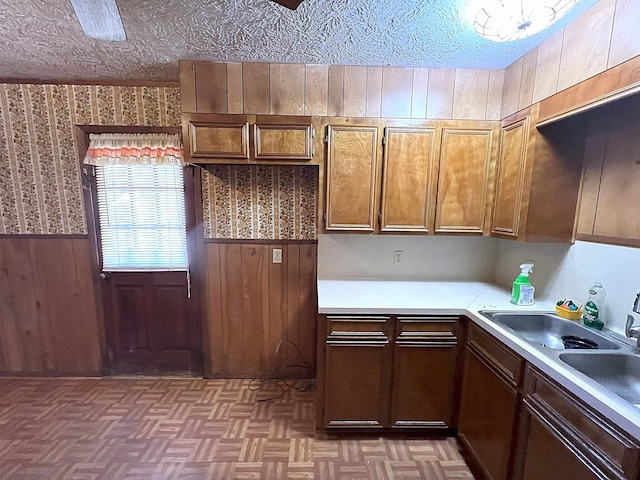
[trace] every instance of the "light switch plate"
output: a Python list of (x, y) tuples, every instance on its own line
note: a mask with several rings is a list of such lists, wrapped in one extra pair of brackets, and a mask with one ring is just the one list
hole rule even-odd
[(272, 263), (277, 264), (281, 264), (282, 262), (282, 249), (278, 248), (274, 248), (272, 251)]

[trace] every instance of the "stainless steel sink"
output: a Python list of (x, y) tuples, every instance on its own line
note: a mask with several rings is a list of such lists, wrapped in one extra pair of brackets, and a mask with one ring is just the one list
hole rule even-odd
[(640, 356), (632, 354), (597, 351), (586, 352), (569, 351), (558, 354), (559, 358), (565, 363), (620, 397), (637, 407), (640, 407)]
[(565, 348), (562, 336), (574, 336), (596, 343), (598, 349), (616, 350), (620, 348), (619, 344), (597, 332), (582, 325), (549, 313), (480, 312), (485, 316), (497, 323), (509, 329), (533, 345), (560, 350)]

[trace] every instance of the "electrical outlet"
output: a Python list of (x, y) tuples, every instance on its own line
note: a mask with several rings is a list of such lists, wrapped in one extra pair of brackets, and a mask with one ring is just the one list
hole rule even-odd
[(282, 249), (278, 248), (274, 248), (272, 251), (272, 262), (275, 264), (281, 264), (282, 262)]
[(398, 264), (402, 262), (402, 257), (403, 251), (401, 250), (395, 250), (393, 254), (393, 264)]

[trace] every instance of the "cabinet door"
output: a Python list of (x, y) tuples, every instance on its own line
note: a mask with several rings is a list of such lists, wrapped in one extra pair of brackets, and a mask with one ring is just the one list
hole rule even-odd
[(443, 128), (436, 208), (436, 220), (435, 229), (436, 233), (467, 233), (482, 234), (485, 229), (488, 196), (489, 174), (493, 145), (493, 129), (459, 128)]
[(525, 118), (502, 129), (501, 146), (498, 164), (496, 194), (492, 224), (492, 233), (500, 236), (518, 238), (522, 202), (523, 198), (524, 176), (526, 163), (527, 143), (529, 124), (529, 117)]
[(640, 101), (634, 101), (635, 113), (626, 112), (620, 116), (627, 119), (627, 124), (621, 125), (622, 120), (618, 120), (617, 125), (608, 132), (602, 168), (593, 232), (596, 236), (620, 239), (626, 244), (640, 246), (640, 216), (638, 212), (640, 205), (640, 162), (638, 154), (640, 150), (640, 116), (637, 112), (640, 107)]
[(198, 163), (206, 163), (206, 158), (217, 160), (224, 159), (249, 160), (249, 125), (246, 115), (201, 115), (193, 114), (185, 116), (185, 131), (188, 142), (187, 156), (198, 159)]
[(313, 146), (311, 117), (261, 116), (257, 116), (254, 128), (254, 146), (255, 152), (254, 156), (256, 160), (311, 160), (313, 155)]
[(396, 428), (447, 428), (451, 426), (455, 371), (457, 355), (457, 318), (439, 318), (397, 317), (394, 350), (391, 410), (391, 427)]
[[(523, 465), (524, 477), (528, 479), (563, 478), (571, 478), (636, 479), (640, 478), (640, 445), (637, 439), (612, 424), (590, 405), (576, 398), (572, 394), (529, 365), (526, 372), (526, 392), (523, 413)], [(550, 462), (558, 467), (552, 472), (545, 472)]]
[(390, 365), (392, 352), (389, 337), (389, 317), (337, 317), (329, 316), (327, 320), (329, 333), (326, 340), (325, 397), (324, 410), (325, 427), (330, 428), (381, 428), (388, 426)]
[(432, 128), (415, 128), (387, 127), (385, 131), (385, 143), (383, 163), (383, 175), (381, 217), (381, 231), (394, 232), (429, 232), (433, 224), (433, 208), (435, 204), (435, 185), (437, 161), (435, 163), (436, 130)]
[(546, 480), (569, 479), (584, 480), (609, 478), (608, 476), (596, 474), (597, 469), (586, 461), (581, 460), (574, 450), (570, 448), (570, 444), (559, 432), (555, 427), (527, 405), (526, 406), (527, 412), (526, 416), (529, 420), (529, 427), (525, 450), (524, 468), (522, 480)]
[(499, 377), (476, 353), (468, 349), (465, 362), (458, 429), (460, 435), (476, 460), (492, 480), (510, 480), (509, 470), (512, 453), (512, 445), (515, 441), (514, 434), (518, 397), (516, 390)]
[(378, 126), (335, 126), (329, 125), (328, 130), (328, 150), (326, 184), (326, 230), (335, 230), (374, 231), (379, 177), (378, 144)]

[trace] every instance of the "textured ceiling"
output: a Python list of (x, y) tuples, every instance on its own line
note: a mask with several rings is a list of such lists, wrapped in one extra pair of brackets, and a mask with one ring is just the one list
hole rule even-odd
[(481, 38), (473, 31), (464, 9), (469, 0), (305, 0), (296, 11), (291, 11), (267, 0), (117, 0), (127, 37), (125, 42), (100, 41), (84, 36), (69, 0), (0, 0), (0, 80), (67, 81), (113, 81), (178, 82), (178, 60), (241, 61), (324, 64), (488, 68), (503, 68), (598, 1), (584, 0), (555, 26), (531, 38), (509, 43), (494, 43)]

